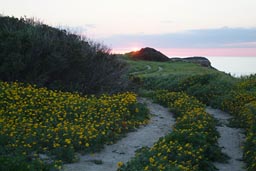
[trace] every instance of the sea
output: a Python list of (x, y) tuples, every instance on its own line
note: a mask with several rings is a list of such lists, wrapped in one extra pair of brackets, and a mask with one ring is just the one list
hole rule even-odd
[(222, 72), (228, 73), (235, 77), (247, 76), (252, 74), (256, 74), (256, 57), (224, 57), (217, 56), (219, 57), (205, 57), (210, 60), (212, 66), (220, 71), (224, 71)]

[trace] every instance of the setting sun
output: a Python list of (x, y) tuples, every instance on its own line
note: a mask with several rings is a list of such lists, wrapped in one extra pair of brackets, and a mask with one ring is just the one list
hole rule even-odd
[(129, 49), (131, 49), (131, 51), (139, 51), (141, 49), (137, 47), (133, 47)]

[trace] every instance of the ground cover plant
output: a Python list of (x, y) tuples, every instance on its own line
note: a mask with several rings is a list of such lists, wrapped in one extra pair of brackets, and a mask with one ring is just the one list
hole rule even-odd
[(246, 140), (244, 146), (244, 159), (247, 163), (247, 167), (248, 171), (252, 171), (256, 170), (256, 75), (253, 75), (241, 78), (237, 84), (233, 88), (229, 93), (225, 94), (220, 97), (221, 104), (219, 104), (219, 107), (226, 111), (230, 113), (234, 116), (234, 120), (232, 120), (233, 126), (241, 127), (245, 129), (246, 133)]
[(125, 93), (111, 95), (102, 95), (98, 97), (92, 96), (83, 96), (73, 93), (48, 90), (45, 88), (38, 88), (34, 86), (15, 82), (9, 83), (0, 81), (0, 86), (0, 142), (0, 159), (1, 163), (0, 170), (46, 170), (50, 168), (60, 169), (62, 162), (73, 162), (77, 160), (76, 156), (76, 152), (94, 152), (100, 150), (104, 144), (109, 144), (113, 143), (127, 132), (132, 130), (140, 125), (147, 123), (148, 116), (147, 110), (142, 104), (138, 104), (134, 93), (129, 92)]
[(172, 91), (183, 91), (190, 95), (195, 97), (205, 104), (213, 106), (217, 105), (220, 96), (229, 92), (237, 81), (237, 79), (230, 76), (222, 72), (216, 70), (212, 68), (202, 67), (197, 64), (185, 62), (162, 62), (140, 61), (134, 61), (125, 59), (130, 66), (129, 72), (131, 80), (142, 88), (149, 90), (153, 90), (164, 89)]
[(177, 120), (172, 132), (155, 143), (153, 147), (149, 148), (143, 148), (137, 152), (136, 156), (125, 165), (122, 165), (119, 169), (119, 171), (150, 170), (183, 170), (187, 171), (210, 170), (215, 170), (215, 169), (211, 162), (214, 161), (225, 159), (221, 152), (220, 148), (217, 145), (217, 140), (219, 135), (215, 128), (216, 122), (210, 115), (206, 113), (203, 104), (193, 97), (181, 92), (157, 91), (154, 97), (156, 101), (164, 105), (166, 105), (175, 113)]

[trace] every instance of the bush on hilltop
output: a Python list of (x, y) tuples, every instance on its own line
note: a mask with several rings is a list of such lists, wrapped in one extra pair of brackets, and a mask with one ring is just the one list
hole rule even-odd
[(73, 34), (69, 32), (48, 26), (32, 19), (22, 18), (18, 19), (13, 17), (0, 16), (0, 79), (4, 81), (17, 81), (37, 84), (38, 86), (67, 91), (78, 91), (84, 93), (91, 93), (112, 92), (124, 89), (127, 85), (127, 79), (123, 76), (126, 71), (127, 66), (113, 55), (111, 55), (109, 49), (103, 45), (90, 41), (84, 37)]

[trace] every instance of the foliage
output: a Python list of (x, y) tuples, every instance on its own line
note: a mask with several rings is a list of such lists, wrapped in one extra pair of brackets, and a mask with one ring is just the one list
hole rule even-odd
[(234, 115), (239, 115), (239, 114), (244, 106), (245, 105), (250, 102), (254, 100), (256, 100), (256, 93), (245, 91), (241, 89), (239, 90), (235, 90), (231, 91), (226, 95), (222, 97), (222, 102), (221, 106), (223, 110), (227, 111)]
[(182, 170), (187, 171), (210, 170), (216, 170), (210, 161), (222, 160), (223, 156), (220, 149), (217, 145), (218, 133), (215, 128), (216, 124), (215, 120), (208, 114), (204, 110), (204, 105), (194, 98), (189, 96), (184, 93), (178, 92), (158, 91), (155, 100), (165, 105), (167, 105), (178, 114), (176, 123), (173, 129), (173, 131), (166, 136), (159, 139), (152, 148), (143, 148), (137, 152), (136, 157), (129, 161), (126, 165), (122, 165), (119, 169), (120, 171), (141, 170)]
[[(228, 112), (233, 115), (232, 125), (238, 126), (246, 129), (246, 141), (244, 145), (244, 158), (247, 163), (248, 170), (252, 171), (256, 170), (256, 153), (254, 153), (256, 145), (255, 137), (256, 133), (255, 126), (256, 120), (255, 116), (256, 86), (256, 75), (252, 75), (239, 78), (234, 78), (227, 74), (211, 69), (201, 67), (193, 64), (182, 62), (173, 62), (163, 63), (157, 62), (135, 61), (137, 62), (127, 60), (130, 65), (130, 74), (133, 82), (148, 90), (166, 89), (172, 91), (182, 91), (195, 97), (205, 104), (218, 108)], [(169, 100), (173, 106), (177, 94), (182, 97), (182, 93), (171, 93), (166, 91), (159, 91), (154, 98), (157, 100), (161, 99), (161, 103), (167, 107)], [(172, 111), (177, 112), (174, 107), (170, 106)], [(150, 70), (145, 66), (151, 66)], [(161, 71), (157, 68), (162, 67)], [(165, 96), (165, 94), (169, 94), (169, 96)], [(185, 104), (179, 104), (183, 106)]]
[[(111, 96), (107, 95), (102, 95), (98, 98), (94, 96), (83, 96), (73, 93), (48, 90), (45, 88), (36, 88), (35, 86), (22, 84), (16, 82), (12, 83), (0, 82), (0, 143), (0, 160), (4, 162), (15, 161), (22, 161), (21, 164), (24, 163), (24, 167), (30, 167), (29, 161), (40, 162), (41, 158), (40, 155), (46, 155), (48, 160), (52, 161), (61, 160), (64, 162), (73, 162), (77, 160), (74, 152), (92, 152), (100, 150), (104, 144), (112, 144), (125, 133), (132, 130), (140, 125), (147, 123), (148, 111), (142, 104), (138, 104), (134, 93), (129, 92), (120, 94), (115, 94)], [(12, 167), (11, 163), (8, 164)]]
[(236, 79), (230, 76), (218, 71), (211, 68), (202, 67), (198, 65), (192, 63), (182, 62), (171, 62), (165, 63), (161, 62), (133, 61), (126, 60), (130, 65), (130, 79), (135, 83), (144, 88), (149, 90), (153, 90), (164, 89), (172, 91), (183, 91), (192, 96), (194, 96), (204, 103), (208, 105), (216, 106), (221, 103), (219, 97), (229, 92), (237, 81)]
[(246, 140), (244, 146), (244, 158), (247, 163), (247, 167), (248, 171), (252, 171), (256, 170), (256, 138), (255, 140), (256, 134), (256, 126), (255, 128), (256, 122), (256, 91), (255, 87), (256, 83), (256, 75), (252, 75), (250, 76), (244, 77), (239, 80), (239, 81), (233, 88), (229, 93), (222, 96), (222, 102), (220, 106), (222, 109), (227, 111), (234, 115), (234, 118), (233, 123), (235, 123), (235, 125), (246, 129)]
[(118, 59), (115, 55), (111, 55), (108, 48), (103, 45), (89, 41), (87, 38), (73, 34), (69, 32), (48, 26), (32, 19), (23, 18), (19, 19), (15, 18), (0, 16), (0, 79), (3, 81), (17, 81), (35, 84), (41, 87), (47, 87), (53, 89), (68, 91), (77, 91), (88, 94), (88, 93), (117, 92), (125, 89), (128, 85), (128, 79), (126, 79), (125, 74), (127, 68), (125, 64)]
[[(254, 119), (254, 125), (248, 130), (246, 140), (244, 147), (244, 158), (247, 163), (248, 168), (247, 166), (248, 171), (252, 171), (256, 170), (256, 123)], [(254, 110), (254, 112), (254, 118), (256, 114)], [(254, 109), (255, 109), (256, 106), (254, 104)]]

